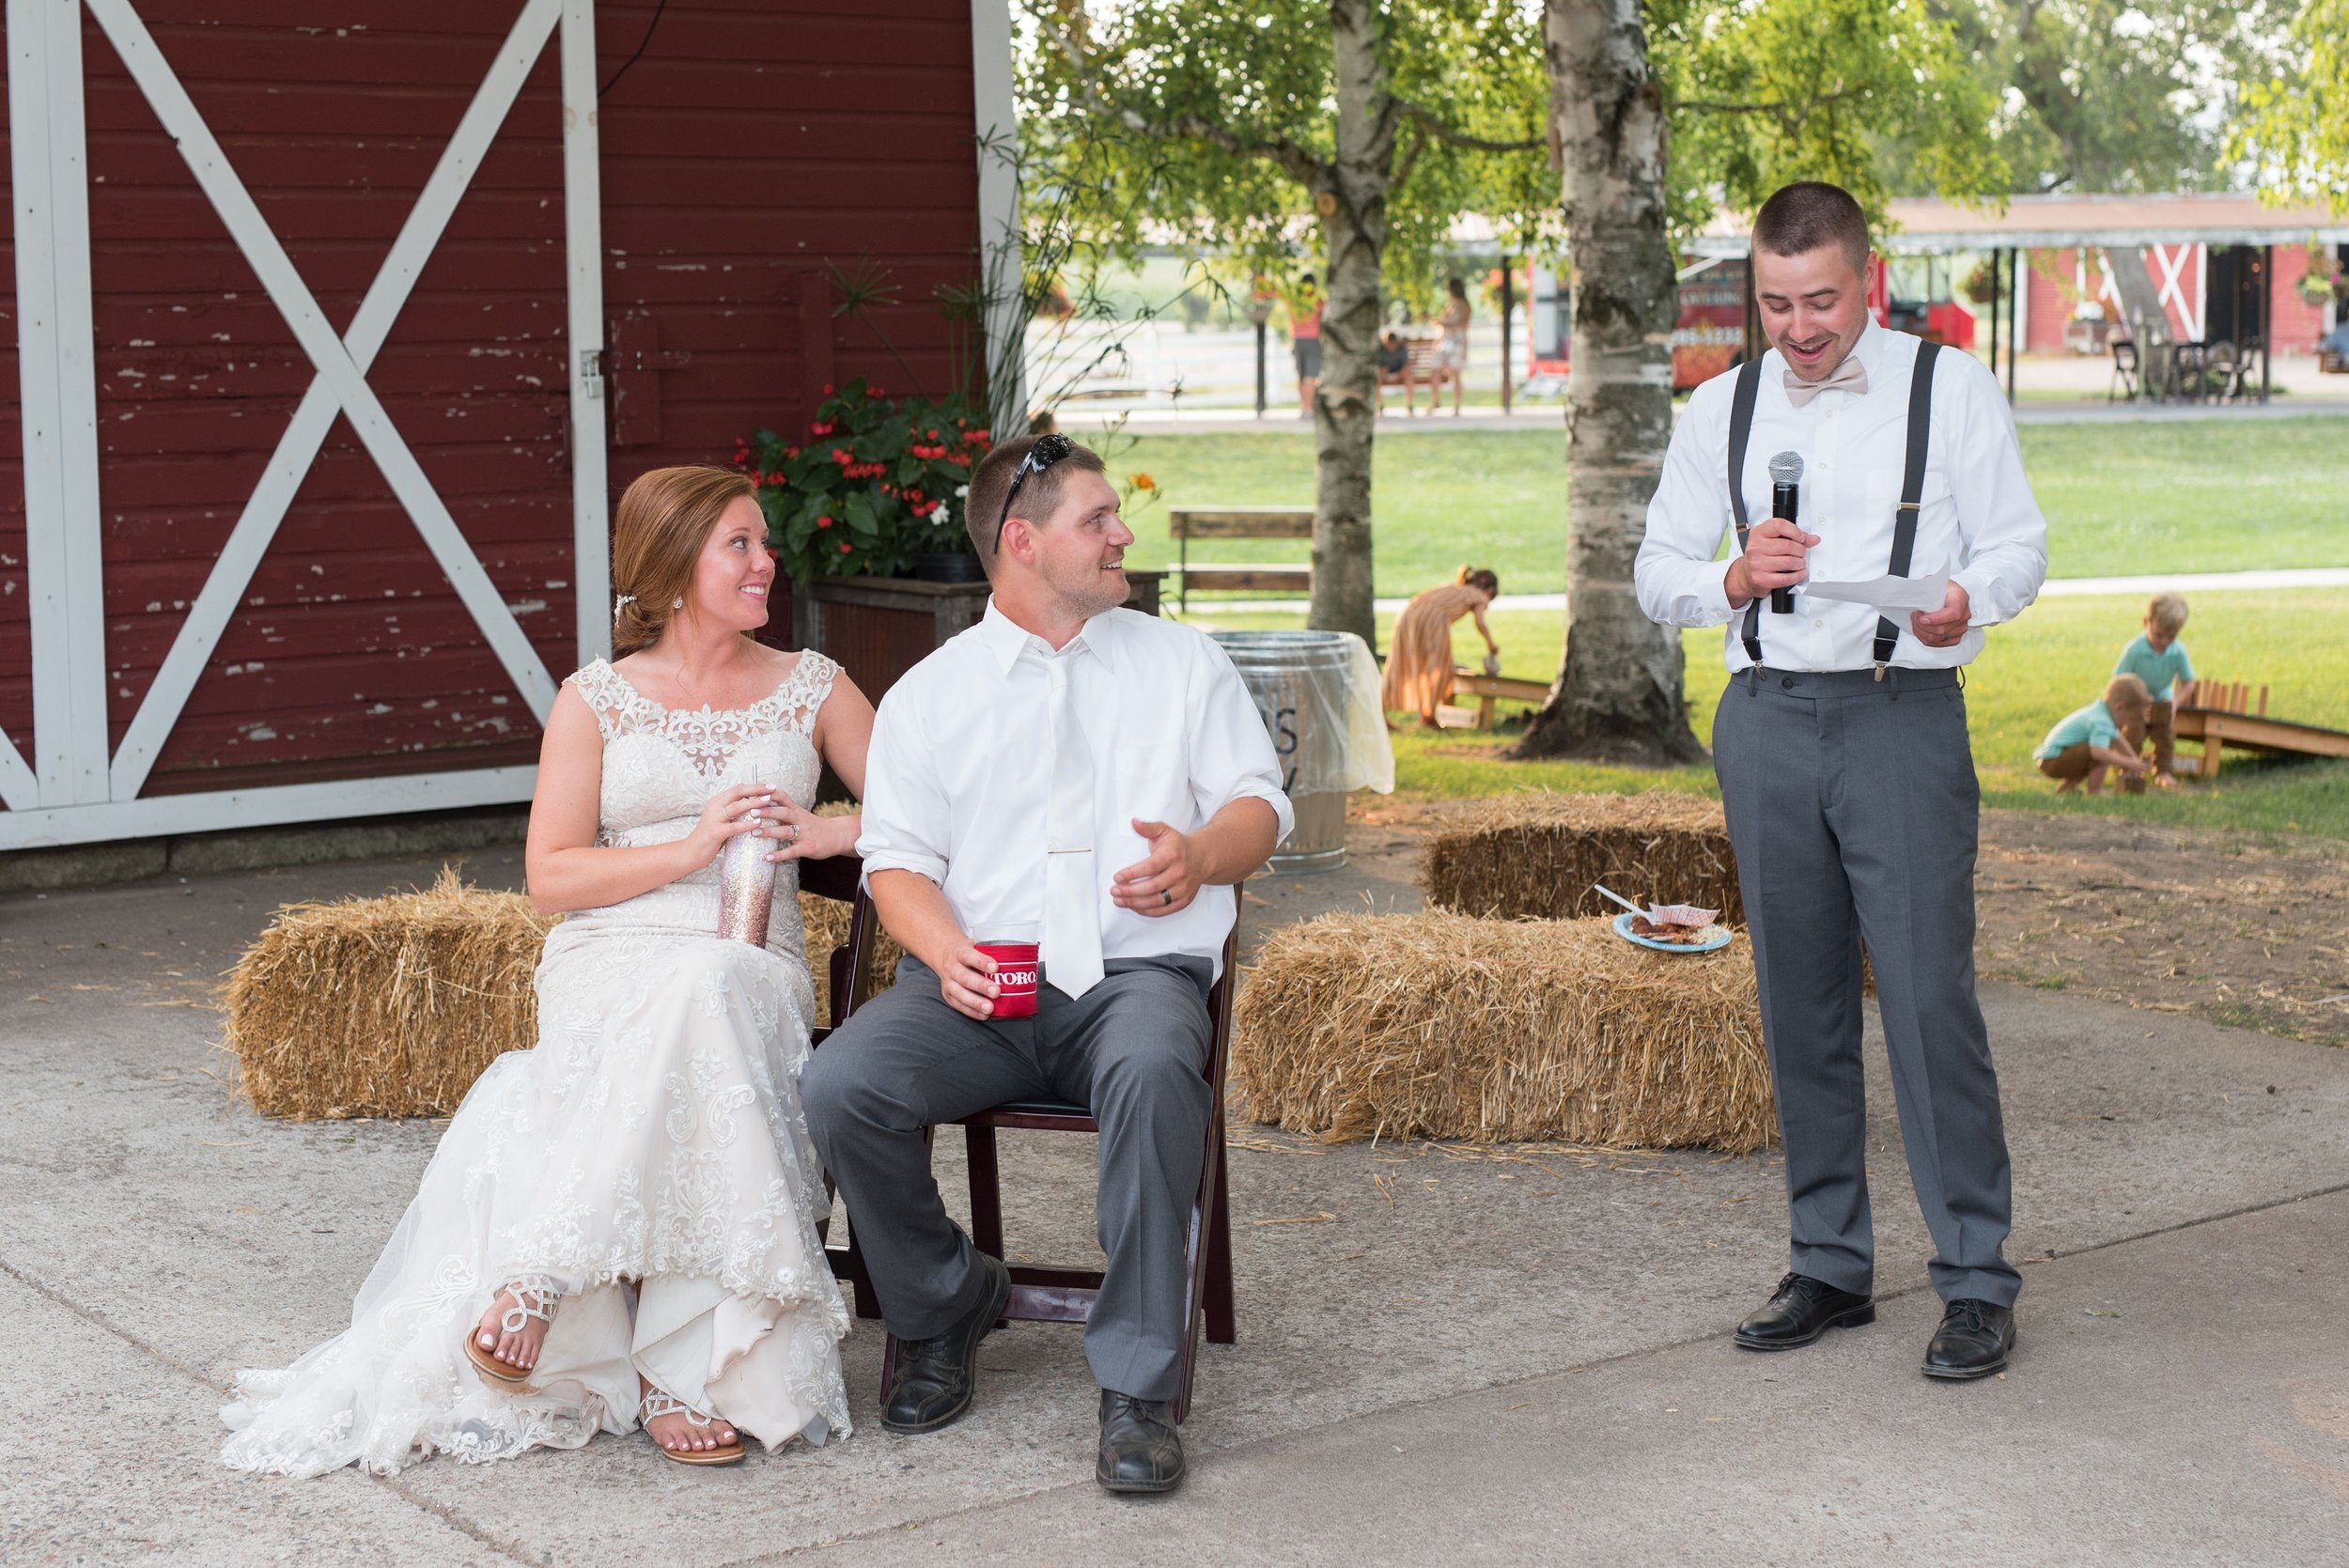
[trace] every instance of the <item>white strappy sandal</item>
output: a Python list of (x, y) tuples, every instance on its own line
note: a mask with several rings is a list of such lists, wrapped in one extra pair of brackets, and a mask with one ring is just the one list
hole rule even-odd
[[(683, 1415), (690, 1426), (707, 1428), (716, 1424), (714, 1417), (695, 1409), (663, 1390), (654, 1388), (641, 1396), (638, 1420), (648, 1431), (650, 1421), (670, 1415)], [(680, 1464), (704, 1467), (729, 1466), (743, 1461), (746, 1452), (738, 1436), (735, 1442), (706, 1450), (681, 1452), (670, 1449), (654, 1438), (656, 1447), (665, 1458)]]
[[(500, 1327), (506, 1334), (519, 1333), (534, 1319), (551, 1324), (553, 1309), (561, 1295), (553, 1281), (543, 1275), (524, 1275), (507, 1283), (499, 1294), (511, 1296), (514, 1302), (501, 1314)], [(535, 1369), (519, 1368), (501, 1360), (478, 1343), (478, 1320), (465, 1331), (463, 1345), (467, 1358), (483, 1376), (515, 1389), (527, 1388)]]

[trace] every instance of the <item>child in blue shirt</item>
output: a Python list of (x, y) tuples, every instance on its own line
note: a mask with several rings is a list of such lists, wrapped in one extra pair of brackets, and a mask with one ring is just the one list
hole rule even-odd
[[(2143, 621), (2143, 633), (2126, 645), (2114, 668), (2114, 675), (2134, 675), (2144, 684), (2151, 701), (2142, 732), (2123, 736), (2133, 752), (2141, 752), (2144, 737), (2154, 742), (2153, 779), (2165, 784), (2174, 782), (2174, 713), (2176, 706), (2191, 699), (2196, 676), (2185, 647), (2178, 639), (2189, 613), (2186, 600), (2179, 595), (2165, 593), (2153, 596)], [(2141, 794), (2147, 781), (2143, 775), (2132, 775), (2122, 780), (2124, 792)]]
[(2135, 675), (2119, 675), (2108, 683), (2102, 698), (2064, 717), (2053, 727), (2033, 754), (2043, 774), (2059, 782), (2059, 793), (2100, 793), (2108, 768), (2117, 768), (2126, 777), (2141, 777), (2148, 769), (2135, 744), (2125, 739), (2132, 727), (2142, 726), (2150, 702), (2144, 683)]

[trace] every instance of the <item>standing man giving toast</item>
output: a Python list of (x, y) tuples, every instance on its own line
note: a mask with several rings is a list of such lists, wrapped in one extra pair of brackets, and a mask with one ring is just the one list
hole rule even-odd
[[(1729, 680), (1715, 719), (1713, 752), (1747, 913), (1783, 1142), (1790, 1203), (1791, 1268), (1769, 1301), (1736, 1329), (1740, 1347), (1781, 1351), (1873, 1320), (1874, 1248), (1867, 1181), (1862, 1033), (1862, 943), (1873, 966), (1911, 1178), (1936, 1250), (1929, 1272), (1946, 1311), (1923, 1355), (1926, 1376), (1967, 1380), (2003, 1370), (2014, 1346), (2018, 1272), (2001, 1254), (2011, 1225), (2010, 1171), (1995, 1073), (1973, 983), (1978, 799), (1960, 671), (1983, 646), (1984, 628), (2012, 619), (2033, 600), (2046, 576), (2046, 525), (2026, 480), (2011, 414), (1991, 373), (1975, 359), (1875, 325), (1865, 305), (1872, 251), (1861, 208), (1841, 188), (1807, 181), (1780, 189), (1756, 213), (1750, 259), (1768, 353), (1698, 388), (1672, 436), (1636, 567), (1637, 594), (1650, 618), (1675, 627), (1724, 626)], [(1947, 575), (1939, 609), (1903, 613), (1812, 596), (1803, 585)], [(1799, 458), (1797, 505), (1774, 509), (1773, 480), (1796, 470)]]

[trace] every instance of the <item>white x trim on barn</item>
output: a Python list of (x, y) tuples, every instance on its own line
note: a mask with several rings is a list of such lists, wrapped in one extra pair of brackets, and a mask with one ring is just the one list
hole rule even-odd
[(2174, 305), (2179, 314), (2182, 337), (2189, 341), (2201, 338), (2202, 315), (2199, 288), (2200, 268), (2197, 272), (2196, 298), (2188, 299), (2185, 284), (2186, 270), (2201, 249), (2200, 243), (2190, 241), (2171, 246), (2155, 244), (2146, 247), (2146, 255), (2159, 272), (2157, 300), (2166, 306)]
[[(139, 794), (337, 413), (347, 418), (532, 711), (543, 722), (557, 688), (366, 378), (367, 371), (533, 66), (560, 27), (578, 654), (582, 663), (610, 652), (607, 494), (599, 357), (603, 342), (593, 0), (527, 0), (345, 334), (336, 334), (130, 0), (8, 0), (36, 755), (30, 768), (11, 739), (0, 735), (0, 848), (527, 799), (534, 768), (513, 767), (141, 799)], [(86, 4), (294, 335), (315, 376), (118, 747), (109, 756), (94, 375), (88, 192), (80, 10)]]

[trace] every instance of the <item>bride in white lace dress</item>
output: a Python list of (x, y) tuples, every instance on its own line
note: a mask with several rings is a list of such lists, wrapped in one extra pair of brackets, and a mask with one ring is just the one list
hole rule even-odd
[[(380, 1474), (439, 1452), (478, 1462), (646, 1427), (667, 1457), (699, 1465), (739, 1461), (745, 1434), (770, 1448), (848, 1433), (837, 1345), (848, 1323), (814, 1226), (829, 1205), (798, 1097), (813, 1008), (792, 862), (851, 849), (858, 819), (809, 814), (822, 764), (861, 791), (872, 706), (819, 653), (784, 654), (754, 643), (774, 576), (760, 511), (744, 475), (712, 468), (646, 474), (622, 498), (614, 538), (615, 644), (631, 657), (591, 664), (566, 682), (549, 720), (526, 850), (530, 893), (540, 910), (569, 912), (549, 937), (537, 975), (538, 1042), (495, 1061), (451, 1122), (412, 1202), (356, 1298), (350, 1328), (281, 1371), (241, 1374), (223, 1458), (238, 1468), (309, 1476), (355, 1463)], [(751, 831), (777, 841), (778, 882), (766, 948), (718, 937), (717, 856), (728, 839)]]

